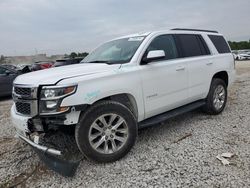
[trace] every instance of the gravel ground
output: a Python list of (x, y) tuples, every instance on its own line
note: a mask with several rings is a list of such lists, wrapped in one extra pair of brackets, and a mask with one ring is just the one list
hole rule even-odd
[[(198, 111), (191, 112), (167, 121), (162, 125), (140, 130), (136, 145), (128, 155), (119, 161), (108, 164), (97, 164), (83, 159), (79, 166), (76, 175), (72, 178), (65, 178), (54, 172), (46, 168), (29, 146), (14, 137), (14, 131), (10, 121), (9, 112), (12, 101), (9, 99), (1, 99), (0, 104), (0, 187), (16, 186), (25, 187), (127, 187), (131, 186), (135, 187), (154, 187), (152, 186), (162, 187), (250, 187), (250, 109), (250, 61), (243, 62), (237, 62), (237, 79), (234, 85), (230, 89), (228, 104), (225, 110), (221, 115), (215, 116), (206, 115)], [(224, 152), (231, 152), (235, 154), (230, 160), (231, 164), (227, 166), (222, 165), (220, 161), (216, 159), (216, 156)]]

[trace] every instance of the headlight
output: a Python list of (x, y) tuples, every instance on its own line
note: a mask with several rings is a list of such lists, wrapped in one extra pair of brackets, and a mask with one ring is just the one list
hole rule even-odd
[(44, 91), (44, 97), (47, 98), (52, 98), (56, 96), (55, 93), (56, 95), (55, 90), (51, 89), (47, 89), (45, 90)]
[(77, 86), (75, 85), (71, 86), (64, 86), (66, 87), (60, 86), (44, 86), (41, 91), (40, 98), (39, 107), (39, 111), (41, 115), (53, 114), (57, 114), (65, 112), (70, 109), (68, 108), (70, 107), (62, 107), (60, 106), (63, 99), (64, 98), (68, 96), (73, 94), (76, 90)]
[(61, 98), (71, 94), (76, 91), (76, 86), (61, 87), (45, 86), (47, 87), (43, 87), (42, 89), (40, 98), (43, 100), (48, 100), (52, 99)]

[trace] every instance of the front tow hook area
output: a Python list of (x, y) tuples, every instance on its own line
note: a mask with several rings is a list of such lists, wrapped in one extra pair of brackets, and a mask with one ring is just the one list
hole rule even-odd
[[(60, 174), (65, 177), (72, 177), (75, 175), (78, 165), (79, 167), (80, 161), (84, 158), (81, 156), (80, 158), (72, 160), (67, 157), (66, 158), (68, 159), (65, 159), (64, 154), (65, 153), (60, 150), (57, 150), (46, 146), (35, 143), (35, 140), (33, 141), (28, 138), (17, 133), (17, 136), (21, 139), (27, 143), (32, 147), (39, 157), (42, 162), (49, 168), (54, 171)], [(75, 151), (73, 154), (77, 154)]]
[(38, 150), (42, 151), (42, 152), (54, 155), (62, 155), (62, 152), (61, 151), (46, 147), (47, 146), (43, 146), (38, 144), (23, 136), (19, 134), (16, 135), (27, 143), (32, 146)]

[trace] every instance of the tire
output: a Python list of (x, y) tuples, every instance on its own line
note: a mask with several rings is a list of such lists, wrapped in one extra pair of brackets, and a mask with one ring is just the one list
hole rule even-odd
[(98, 162), (113, 162), (125, 156), (131, 149), (135, 143), (137, 135), (137, 122), (132, 112), (124, 105), (118, 102), (112, 101), (101, 101), (88, 108), (88, 109), (81, 117), (79, 122), (76, 127), (75, 132), (75, 137), (79, 150), (89, 159)]
[[(206, 99), (206, 103), (203, 108), (203, 111), (208, 114), (213, 115), (217, 115), (221, 113), (224, 109), (226, 105), (227, 99), (227, 87), (225, 83), (222, 79), (217, 78), (213, 78), (211, 84), (210, 89), (208, 95)], [(215, 99), (217, 95), (216, 96), (216, 92), (220, 91), (220, 89), (223, 89), (224, 91), (224, 100), (222, 97), (222, 90), (219, 96), (221, 96), (217, 99), (219, 100)], [(217, 101), (220, 100), (220, 102)], [(217, 102), (214, 101), (216, 100)], [(219, 104), (221, 105), (218, 105)]]

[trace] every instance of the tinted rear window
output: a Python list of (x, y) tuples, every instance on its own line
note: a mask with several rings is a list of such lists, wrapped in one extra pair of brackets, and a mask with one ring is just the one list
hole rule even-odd
[(229, 46), (228, 45), (223, 36), (213, 35), (208, 35), (210, 39), (216, 48), (218, 52), (218, 53), (222, 54), (220, 53), (231, 53), (230, 50)]
[(185, 57), (190, 57), (197, 56), (206, 55), (210, 54), (209, 50), (205, 42), (202, 37), (203, 36), (198, 35), (188, 34), (179, 34), (177, 35), (176, 35), (182, 52), (182, 56)]

